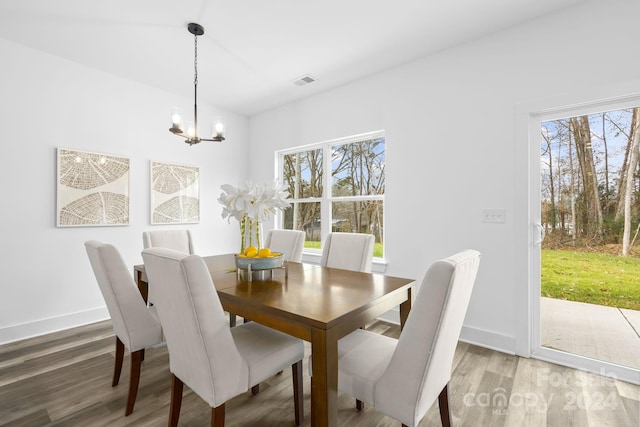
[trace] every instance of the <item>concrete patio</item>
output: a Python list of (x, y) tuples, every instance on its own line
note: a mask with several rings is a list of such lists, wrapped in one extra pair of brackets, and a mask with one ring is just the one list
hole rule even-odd
[(578, 302), (542, 297), (541, 302), (541, 345), (546, 347), (640, 369), (640, 311), (616, 308)]

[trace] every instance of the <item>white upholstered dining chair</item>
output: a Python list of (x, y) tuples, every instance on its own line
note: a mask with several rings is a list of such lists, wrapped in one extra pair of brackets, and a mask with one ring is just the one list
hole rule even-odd
[(184, 383), (211, 406), (211, 426), (224, 426), (225, 402), (289, 366), (292, 366), (296, 425), (302, 425), (304, 421), (302, 398), (302, 362), (304, 347), (301, 340), (252, 322), (229, 328), (222, 307), (207, 267), (202, 258), (163, 248), (149, 248), (142, 252), (146, 272), (157, 291), (155, 301), (168, 346), (170, 370), (172, 374), (172, 387), (169, 426), (177, 426)]
[(112, 386), (116, 386), (119, 381), (123, 360), (125, 347), (131, 352), (131, 369), (128, 396), (125, 411), (125, 417), (132, 413), (135, 403), (139, 382), (141, 366), (144, 356), (144, 349), (163, 342), (161, 325), (153, 307), (147, 307), (126, 265), (117, 249), (111, 244), (90, 240), (84, 244), (96, 278), (109, 312), (116, 337), (115, 362)]
[[(191, 234), (189, 230), (155, 230), (151, 231), (143, 231), (143, 245), (144, 249), (155, 247), (162, 247), (178, 251), (187, 254), (194, 254), (194, 248)], [(148, 290), (148, 302), (150, 305), (154, 303), (155, 297), (155, 291), (153, 286), (150, 286)]]
[(335, 232), (328, 234), (324, 243), (321, 260), (321, 266), (364, 272), (371, 272), (373, 252), (375, 238), (372, 234), (352, 233)]
[(301, 262), (305, 239), (305, 232), (298, 230), (277, 229), (269, 231), (265, 240), (265, 247), (270, 248), (274, 252), (278, 252), (283, 254), (286, 261)]
[(451, 418), (448, 400), (448, 388), (454, 355), (471, 295), (480, 260), (480, 253), (474, 250), (467, 250), (431, 264), (427, 271), (406, 322), (398, 340), (364, 330), (357, 330), (338, 341), (339, 389), (373, 406), (379, 411), (402, 422), (403, 426), (416, 426), (437, 398), (439, 403), (441, 420), (444, 427), (450, 426)]
[(144, 249), (154, 247), (162, 247), (171, 249), (188, 254), (195, 254), (194, 249), (192, 236), (189, 230), (155, 230), (151, 231), (143, 231), (143, 245)]

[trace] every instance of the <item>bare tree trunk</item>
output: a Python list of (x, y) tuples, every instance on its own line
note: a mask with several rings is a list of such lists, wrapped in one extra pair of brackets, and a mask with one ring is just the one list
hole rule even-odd
[(577, 156), (581, 170), (584, 184), (584, 195), (585, 205), (588, 221), (586, 225), (586, 230), (589, 235), (596, 235), (600, 236), (602, 231), (602, 211), (599, 197), (596, 172), (592, 149), (591, 136), (588, 118), (587, 116), (578, 116), (569, 119), (575, 139), (576, 145)]
[(542, 132), (542, 136), (545, 141), (547, 145), (546, 152), (548, 155), (549, 181), (550, 199), (550, 214), (551, 230), (555, 230), (557, 226), (557, 216), (556, 214), (557, 210), (556, 206), (555, 187), (554, 182), (553, 159), (551, 142), (548, 136), (545, 132)]
[(571, 133), (568, 133), (569, 138), (569, 142), (568, 146), (570, 170), (570, 195), (571, 217), (573, 228), (572, 239), (575, 243), (578, 231), (578, 228), (576, 222), (576, 207), (575, 202), (576, 198), (574, 165), (573, 164), (572, 142)]
[(602, 138), (604, 149), (604, 158), (605, 174), (605, 178), (604, 205), (607, 213), (609, 211), (609, 176), (608, 153), (608, 149), (606, 135), (607, 135), (605, 125), (606, 112), (602, 114)]
[[(300, 153), (295, 153), (295, 177), (294, 194), (294, 198), (301, 198), (300, 193), (302, 184), (301, 179), (302, 181), (301, 174)], [(302, 230), (302, 225), (299, 216), (299, 210), (300, 208), (299, 203), (295, 203), (293, 211), (293, 230)]]
[(633, 113), (633, 117), (632, 121), (637, 127), (631, 129), (631, 134), (632, 136), (631, 153), (626, 176), (627, 177), (624, 198), (624, 223), (622, 249), (622, 256), (628, 256), (630, 247), (631, 221), (631, 206), (634, 183), (634, 173), (636, 169), (638, 160), (640, 140), (640, 132), (638, 132), (637, 125), (640, 120), (640, 107), (635, 107)]
[[(625, 199), (624, 195), (627, 187), (627, 172), (629, 169), (629, 164), (634, 131), (637, 127), (635, 113), (632, 117), (631, 127), (628, 135), (627, 135), (627, 144), (625, 152), (625, 156), (620, 171), (620, 178), (618, 184), (617, 205), (615, 215), (615, 221), (619, 221), (622, 217), (624, 213)], [(612, 124), (618, 126), (617, 124), (612, 121)], [(623, 134), (622, 130), (618, 127)]]

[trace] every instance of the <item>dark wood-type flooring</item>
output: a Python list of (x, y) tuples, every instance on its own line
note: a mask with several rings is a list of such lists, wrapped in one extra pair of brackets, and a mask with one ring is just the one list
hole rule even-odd
[[(119, 386), (111, 387), (115, 341), (110, 322), (106, 321), (0, 346), (0, 426), (166, 426), (168, 417), (170, 384), (166, 346), (148, 349), (143, 363), (139, 390), (134, 412), (125, 419), (124, 410), (129, 378), (130, 358), (127, 352)], [(640, 387), (623, 382), (558, 366), (538, 360), (522, 358), (459, 342), (454, 363), (454, 370), (449, 390), (454, 426), (640, 426)], [(290, 369), (260, 385), (260, 393), (256, 396), (246, 393), (226, 403), (226, 426), (294, 426)], [(366, 404), (363, 412), (357, 412), (351, 396), (340, 394), (338, 404), (340, 425), (352, 427), (365, 426), (400, 426), (398, 422), (382, 415)], [(185, 386), (180, 422), (180, 426), (207, 426), (211, 411), (207, 404)], [(310, 400), (309, 377), (305, 357), (304, 377), (305, 425), (310, 425)], [(376, 322), (369, 326), (369, 330), (398, 337), (399, 327), (382, 322)], [(440, 426), (437, 402), (419, 425)], [(307, 344), (306, 355), (311, 350)]]

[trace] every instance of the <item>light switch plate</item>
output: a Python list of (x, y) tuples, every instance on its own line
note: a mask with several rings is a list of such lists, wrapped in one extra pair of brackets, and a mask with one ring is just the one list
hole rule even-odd
[(487, 223), (505, 223), (505, 209), (483, 209), (482, 214), (482, 222)]

